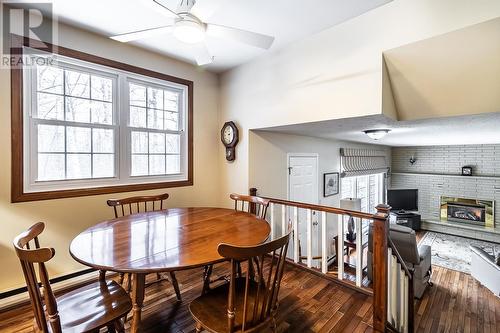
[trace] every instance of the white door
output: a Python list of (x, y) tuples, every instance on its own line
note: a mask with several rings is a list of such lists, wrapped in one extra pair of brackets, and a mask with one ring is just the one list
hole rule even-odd
[[(314, 154), (288, 154), (288, 200), (314, 204), (318, 204), (318, 155)], [(300, 244), (300, 248), (301, 256), (307, 256), (307, 239), (306, 210), (299, 208), (299, 228), (298, 232)], [(318, 213), (313, 210), (312, 215), (313, 230), (312, 228), (312, 257), (319, 255), (319, 240)], [(295, 245), (292, 243), (290, 255), (294, 253)], [(293, 217), (293, 212), (289, 211), (289, 217)], [(306, 262), (305, 258), (302, 262)]]

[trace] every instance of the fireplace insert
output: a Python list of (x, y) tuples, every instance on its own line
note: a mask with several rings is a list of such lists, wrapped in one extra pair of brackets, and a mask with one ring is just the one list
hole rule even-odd
[(482, 205), (478, 205), (450, 202), (448, 202), (447, 207), (447, 217), (448, 221), (467, 223), (484, 226), (486, 221), (486, 206)]

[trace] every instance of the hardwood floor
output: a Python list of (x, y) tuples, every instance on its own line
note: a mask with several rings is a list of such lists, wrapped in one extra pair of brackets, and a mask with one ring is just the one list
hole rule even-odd
[[(287, 270), (283, 280), (280, 295), (280, 308), (278, 318), (280, 322), (287, 322), (288, 332), (371, 332), (372, 298), (333, 282), (291, 266), (287, 266)], [(433, 265), (433, 278), (434, 286), (428, 289), (421, 300), (415, 301), (415, 332), (471, 332), (500, 333), (500, 300), (468, 274), (439, 267)], [(187, 309), (189, 302), (200, 294), (201, 288), (201, 269), (181, 272), (177, 274), (184, 302), (179, 304), (175, 300), (175, 294), (170, 282), (161, 282), (147, 288), (142, 328), (142, 332), (194, 332), (194, 323)], [(32, 312), (28, 305), (6, 312), (0, 313), (0, 332), (32, 332)], [(225, 274), (228, 268), (224, 265), (217, 265), (214, 272), (215, 276)], [(424, 234), (418, 233), (419, 239)]]
[[(278, 322), (287, 323), (281, 326), (288, 326), (288, 332), (371, 332), (372, 298), (310, 273), (288, 265), (282, 283), (280, 294), (280, 306), (278, 314)], [(177, 277), (184, 301), (180, 304), (175, 301), (175, 293), (170, 283), (166, 281), (154, 284), (146, 289), (146, 295), (141, 332), (194, 332), (194, 323), (187, 307), (190, 301), (200, 294), (202, 285), (202, 273), (201, 269), (178, 272)], [(30, 306), (28, 305), (6, 312), (0, 313), (0, 332), (32, 332), (32, 323), (33, 317)], [(225, 265), (217, 265), (214, 269), (215, 276), (225, 274), (229, 267)], [(150, 279), (155, 278), (154, 273)]]

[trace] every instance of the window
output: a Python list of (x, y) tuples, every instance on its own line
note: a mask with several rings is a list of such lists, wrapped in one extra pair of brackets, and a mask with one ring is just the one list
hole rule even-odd
[(127, 65), (61, 48), (57, 48), (58, 54), (34, 54), (32, 49), (23, 48), (23, 53), (34, 58), (55, 57), (56, 62), (33, 61), (31, 67), (11, 69), (13, 77), (22, 77), (21, 84), (13, 87), (13, 97), (18, 94), (20, 103), (12, 103), (13, 126), (19, 126), (19, 132), (13, 129), (13, 172), (13, 197), (13, 201), (21, 201), (177, 186), (192, 185), (192, 82)]
[(369, 213), (376, 213), (375, 207), (379, 204), (384, 203), (384, 198), (383, 194), (385, 190), (384, 185), (384, 174), (380, 173), (381, 174), (376, 174), (353, 177), (346, 177), (341, 179), (341, 194), (344, 199), (348, 197), (361, 199), (361, 211)]

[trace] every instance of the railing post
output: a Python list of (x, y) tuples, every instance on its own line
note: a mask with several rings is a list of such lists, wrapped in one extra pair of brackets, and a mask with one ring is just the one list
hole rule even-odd
[(373, 278), (373, 323), (375, 331), (384, 332), (386, 327), (387, 319), (387, 310), (388, 266), (387, 259), (388, 251), (388, 241), (389, 219), (390, 206), (381, 204), (376, 207), (377, 211), (373, 221)]
[[(252, 214), (256, 214), (256, 204), (254, 203), (250, 203), (250, 213)], [(249, 189), (249, 195), (252, 196), (257, 196), (257, 188), (252, 187), (252, 188)]]

